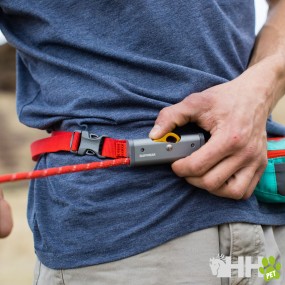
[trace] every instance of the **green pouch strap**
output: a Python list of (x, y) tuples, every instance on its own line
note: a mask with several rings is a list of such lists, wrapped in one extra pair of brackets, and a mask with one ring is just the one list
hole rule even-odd
[(255, 189), (254, 193), (259, 201), (270, 203), (285, 203), (285, 138), (278, 140), (268, 140), (268, 153), (274, 151), (277, 155), (273, 158), (269, 158), (267, 166), (258, 184)]

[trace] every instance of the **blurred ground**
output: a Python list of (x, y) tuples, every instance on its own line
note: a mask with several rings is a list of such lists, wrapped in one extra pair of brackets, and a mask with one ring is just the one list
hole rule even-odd
[[(27, 224), (26, 217), (26, 206), (28, 182), (17, 182), (1, 186), (4, 190), (5, 197), (9, 202), (13, 210), (14, 224), (14, 228), (12, 233), (8, 238), (0, 240), (0, 285), (32, 285), (34, 261), (34, 254), (32, 236)], [(34, 164), (29, 157), (29, 143), (42, 135), (42, 132), (30, 129), (20, 124), (17, 119), (15, 109), (15, 97), (13, 93), (2, 93), (0, 95), (0, 128), (1, 132), (0, 143), (0, 173), (7, 173), (32, 169)]]
[(15, 49), (11, 46), (7, 44), (3, 45), (0, 45), (0, 90), (4, 91), (8, 92), (6, 91), (14, 92), (16, 85), (16, 64)]
[[(28, 183), (12, 183), (3, 185), (6, 198), (12, 206), (14, 219), (14, 228), (11, 236), (0, 241), (0, 285), (32, 285), (34, 261), (35, 260), (32, 241), (32, 236), (27, 224), (26, 217), (26, 209), (27, 191)], [(0, 145), (0, 173), (5, 173), (32, 169), (33, 165), (30, 158), (29, 144), (34, 140), (45, 134), (45, 133), (27, 128), (20, 124), (17, 120), (15, 109), (15, 99), (13, 94), (3, 93), (0, 96), (0, 128), (1, 132)], [(273, 119), (285, 124), (285, 97), (278, 105), (274, 111)]]
[(285, 95), (279, 102), (275, 108), (273, 112), (273, 119), (278, 122), (279, 122), (285, 125)]

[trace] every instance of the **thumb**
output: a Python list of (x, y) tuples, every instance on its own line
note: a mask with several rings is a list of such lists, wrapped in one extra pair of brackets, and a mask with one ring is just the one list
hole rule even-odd
[(155, 124), (151, 131), (150, 130), (149, 137), (152, 139), (158, 139), (162, 137), (169, 132), (173, 131), (177, 127), (183, 126), (191, 121), (195, 121), (197, 118), (199, 110), (195, 101), (196, 94), (192, 94), (187, 97), (182, 101), (178, 103), (168, 107), (163, 108), (160, 112), (155, 122)]

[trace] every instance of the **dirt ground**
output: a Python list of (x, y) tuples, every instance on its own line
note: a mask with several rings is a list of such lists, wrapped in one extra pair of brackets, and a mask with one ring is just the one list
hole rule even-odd
[[(21, 285), (32, 284), (33, 276), (33, 269), (35, 260), (33, 246), (32, 235), (28, 227), (26, 217), (26, 206), (28, 182), (19, 182), (1, 185), (4, 190), (4, 195), (12, 207), (14, 220), (14, 228), (12, 233), (8, 238), (0, 240), (0, 285)], [(0, 93), (0, 128), (1, 132), (0, 143), (0, 173), (8, 173), (32, 169), (34, 165), (30, 158), (29, 146), (32, 141), (43, 135), (42, 132), (29, 129), (18, 122), (15, 109), (15, 98), (14, 94)]]
[[(14, 228), (12, 233), (8, 238), (0, 240), (0, 285), (28, 285), (32, 284), (33, 276), (33, 270), (35, 259), (32, 240), (32, 236), (27, 224), (26, 217), (26, 210), (27, 192), (28, 182), (6, 184), (1, 187), (4, 189), (5, 196), (11, 205), (13, 210), (14, 224)], [(31, 142), (41, 136), (45, 135), (43, 132), (29, 129), (18, 122), (15, 111), (15, 97), (11, 94), (0, 94), (0, 127), (1, 131), (0, 146), (0, 173), (4, 173), (29, 170), (33, 167), (29, 154), (29, 146)], [(277, 106), (273, 114), (274, 119), (285, 124), (285, 97)]]

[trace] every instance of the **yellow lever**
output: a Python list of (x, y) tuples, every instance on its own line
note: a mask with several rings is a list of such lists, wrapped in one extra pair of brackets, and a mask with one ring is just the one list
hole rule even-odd
[(162, 137), (163, 138), (152, 140), (155, 142), (163, 142), (174, 143), (178, 143), (180, 140), (180, 136), (179, 136), (176, 134), (171, 132), (169, 133), (168, 133)]

